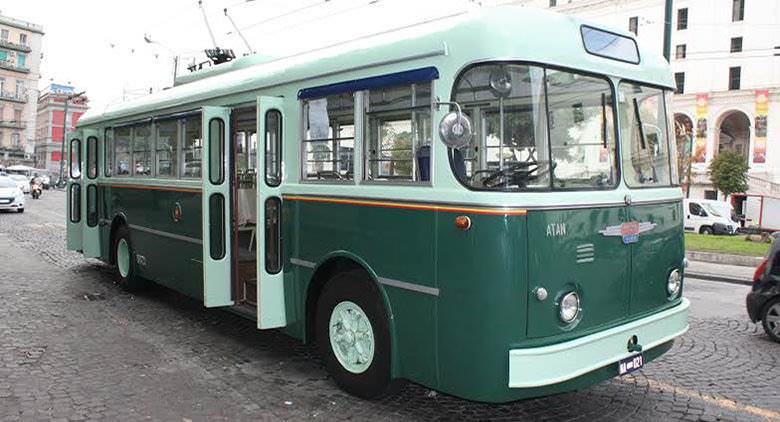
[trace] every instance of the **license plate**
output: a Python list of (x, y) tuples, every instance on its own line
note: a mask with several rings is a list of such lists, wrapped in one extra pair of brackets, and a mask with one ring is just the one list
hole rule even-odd
[(642, 367), (644, 362), (643, 355), (639, 354), (622, 359), (618, 363), (619, 375), (623, 375), (628, 374)]

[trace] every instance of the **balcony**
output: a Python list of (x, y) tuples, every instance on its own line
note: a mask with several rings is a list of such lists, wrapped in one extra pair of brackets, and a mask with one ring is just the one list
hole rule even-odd
[(0, 40), (0, 47), (18, 51), (28, 53), (32, 51), (31, 47), (29, 46), (15, 43), (5, 40)]
[(16, 93), (9, 91), (0, 91), (0, 100), (10, 101), (15, 102), (22, 103), (26, 103), (28, 99), (27, 93)]
[(10, 120), (0, 120), (0, 128), (6, 128), (17, 129), (22, 130), (26, 128), (26, 124), (22, 121)]
[(24, 66), (18, 65), (11, 62), (7, 60), (0, 60), (0, 68), (4, 69), (18, 72), (23, 73), (29, 73), (30, 69)]

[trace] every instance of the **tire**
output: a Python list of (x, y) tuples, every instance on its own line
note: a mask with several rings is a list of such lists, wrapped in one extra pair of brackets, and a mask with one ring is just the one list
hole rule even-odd
[(17, 209), (17, 213), (24, 213), (24, 208), (20, 208), (22, 209)]
[(112, 239), (112, 261), (114, 264), (114, 280), (119, 286), (128, 291), (135, 291), (140, 290), (145, 286), (145, 282), (136, 275), (135, 265), (133, 265), (134, 259), (134, 253), (129, 231), (127, 227), (123, 225), (117, 228)]
[[(377, 290), (365, 272), (357, 270), (336, 274), (324, 287), (317, 303), (315, 325), (315, 332), (318, 349), (328, 371), (332, 375), (339, 387), (351, 394), (364, 399), (375, 399), (391, 393), (398, 384), (391, 379), (391, 349), (389, 325), (386, 312)], [(341, 341), (331, 337), (331, 333), (336, 334), (344, 333)], [(350, 327), (353, 322), (357, 324)]]
[(711, 235), (713, 232), (711, 227), (707, 226), (703, 226), (702, 228), (701, 226), (699, 233), (705, 235)]
[(764, 329), (768, 336), (774, 341), (780, 343), (780, 297), (776, 297), (772, 299), (765, 305), (761, 315), (762, 323)]

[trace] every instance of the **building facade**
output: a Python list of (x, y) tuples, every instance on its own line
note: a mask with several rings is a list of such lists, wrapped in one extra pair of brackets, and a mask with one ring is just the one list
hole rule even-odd
[(40, 77), (40, 69), (43, 28), (39, 25), (0, 15), (0, 163), (5, 164), (21, 163), (32, 164), (32, 157), (34, 150), (37, 87)]
[[(673, 105), (680, 155), (691, 158), (690, 196), (694, 198), (716, 198), (720, 195), (711, 185), (707, 170), (710, 162), (720, 151), (731, 150), (741, 153), (750, 166), (748, 193), (780, 196), (780, 2), (759, 0), (673, 0), (671, 64), (677, 86)], [(650, 49), (662, 52), (665, 0), (514, 0), (506, 3), (545, 8), (589, 19), (601, 24), (634, 32), (639, 42)]]
[[(37, 103), (37, 122), (35, 132), (35, 167), (48, 170), (53, 174), (58, 174), (62, 155), (62, 145), (64, 129), (67, 128), (67, 132), (73, 131), (79, 119), (88, 109), (88, 98), (83, 95), (73, 96), (76, 92), (73, 86), (52, 84), (42, 90)], [(67, 99), (67, 117), (65, 103)]]

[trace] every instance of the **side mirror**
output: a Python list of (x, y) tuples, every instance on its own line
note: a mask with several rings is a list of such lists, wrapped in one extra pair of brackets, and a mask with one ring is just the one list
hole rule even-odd
[(473, 126), (470, 118), (466, 115), (462, 113), (460, 105), (455, 102), (438, 102), (437, 105), (446, 104), (451, 104), (456, 106), (457, 112), (451, 112), (444, 116), (441, 121), (439, 127), (439, 134), (442, 141), (445, 145), (451, 148), (459, 148), (467, 146), (473, 134)]

